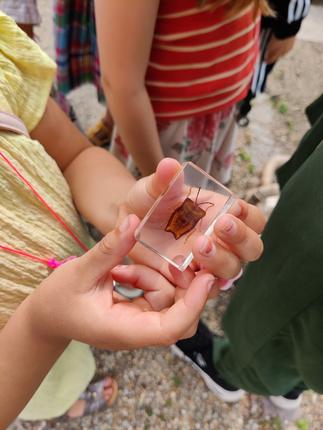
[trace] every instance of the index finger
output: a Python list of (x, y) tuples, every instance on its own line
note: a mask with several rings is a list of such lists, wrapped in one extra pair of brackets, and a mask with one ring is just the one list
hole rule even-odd
[(258, 234), (252, 229), (248, 227), (245, 223), (229, 214), (225, 214), (220, 217), (214, 227), (214, 232), (217, 238), (218, 238), (243, 261), (254, 261), (259, 258), (263, 251), (263, 243)]
[[(128, 334), (131, 339), (130, 331), (135, 334), (133, 347), (143, 347), (155, 345), (169, 345), (174, 343), (183, 337), (187, 332), (198, 320), (207, 300), (209, 291), (213, 288), (215, 280), (213, 276), (207, 273), (200, 274), (202, 275), (197, 275), (186, 292), (187, 293), (165, 312), (143, 312), (137, 313), (131, 321)], [(140, 340), (137, 334), (140, 333)]]
[(237, 199), (228, 212), (238, 218), (246, 224), (250, 228), (258, 234), (262, 233), (263, 230), (266, 223), (266, 219), (264, 215), (259, 208), (255, 206), (248, 203), (241, 199)]

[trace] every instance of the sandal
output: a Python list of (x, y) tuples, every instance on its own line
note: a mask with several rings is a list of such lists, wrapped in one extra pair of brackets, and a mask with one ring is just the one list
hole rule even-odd
[[(83, 412), (80, 416), (70, 417), (67, 412), (62, 416), (55, 420), (61, 421), (67, 421), (72, 420), (76, 418), (81, 418), (88, 415), (103, 411), (112, 406), (115, 402), (118, 395), (118, 385), (115, 379), (109, 377), (94, 383), (90, 384), (84, 392), (80, 396), (78, 400), (84, 400), (85, 404)], [(107, 402), (103, 395), (104, 387), (108, 379), (112, 380), (111, 381), (111, 386), (112, 392), (110, 397)]]
[(88, 139), (95, 145), (98, 146), (104, 146), (109, 147), (110, 145), (112, 133), (113, 126), (111, 126), (107, 125), (103, 118), (101, 118), (98, 123), (88, 129), (87, 134)]
[[(86, 390), (81, 394), (80, 399), (88, 401), (89, 399), (101, 397), (107, 404), (108, 406), (112, 406), (114, 403), (118, 395), (118, 385), (115, 379), (109, 377), (96, 382), (89, 385)], [(111, 380), (111, 384), (112, 392), (111, 396), (108, 402), (105, 401), (102, 397), (103, 390), (107, 380)]]

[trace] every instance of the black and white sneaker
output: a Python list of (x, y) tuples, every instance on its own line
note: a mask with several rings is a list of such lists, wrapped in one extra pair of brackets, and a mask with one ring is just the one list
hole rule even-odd
[(240, 400), (244, 393), (244, 391), (233, 386), (223, 379), (213, 364), (213, 343), (212, 341), (213, 335), (204, 323), (200, 321), (198, 327), (196, 334), (191, 338), (177, 342), (176, 344), (171, 346), (172, 352), (177, 356), (192, 364), (193, 368), (199, 372), (209, 389), (221, 399), (226, 402), (236, 402)]
[(302, 399), (302, 392), (305, 390), (295, 388), (285, 395), (283, 396), (270, 396), (269, 398), (272, 403), (276, 406), (281, 409), (288, 410), (290, 411), (295, 410), (300, 406)]

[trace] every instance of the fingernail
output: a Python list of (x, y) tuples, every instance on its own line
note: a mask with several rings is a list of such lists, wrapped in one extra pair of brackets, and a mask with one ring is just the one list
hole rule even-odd
[(205, 237), (203, 237), (200, 244), (199, 251), (201, 254), (208, 257), (214, 255), (216, 251), (216, 248), (214, 244), (209, 238)]
[(128, 229), (130, 224), (129, 217), (128, 215), (124, 220), (119, 227), (119, 231), (122, 233), (124, 233)]
[(217, 282), (219, 287), (221, 288), (225, 286), (229, 283), (231, 282), (232, 284), (233, 280), (232, 279), (228, 280), (227, 279), (219, 278)]
[(118, 265), (114, 267), (113, 270), (116, 270), (121, 271), (126, 270), (128, 269), (128, 265)]
[(185, 259), (185, 257), (181, 255), (177, 255), (173, 260), (176, 264), (180, 266), (181, 265), (184, 263)]
[(222, 291), (226, 291), (230, 289), (233, 285), (233, 280), (231, 279), (232, 280), (219, 279), (218, 282), (219, 289)]
[(240, 278), (243, 272), (243, 269), (240, 269), (239, 273), (234, 277), (230, 279), (227, 280), (222, 278), (219, 278), (217, 283), (221, 291), (225, 291), (230, 289), (234, 284), (235, 281)]
[(221, 229), (221, 231), (225, 234), (232, 235), (236, 233), (237, 229), (236, 223), (231, 219), (227, 219)]
[(241, 215), (242, 211), (242, 207), (240, 203), (238, 202), (236, 202), (236, 205), (235, 203), (232, 209), (232, 212), (231, 212), (234, 216), (239, 217)]

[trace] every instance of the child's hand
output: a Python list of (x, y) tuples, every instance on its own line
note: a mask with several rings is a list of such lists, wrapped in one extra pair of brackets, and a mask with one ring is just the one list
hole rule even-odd
[[(135, 242), (134, 233), (139, 221), (135, 215), (129, 215), (120, 226), (110, 233), (99, 243), (86, 254), (65, 264), (54, 271), (29, 298), (30, 317), (32, 330), (50, 342), (73, 339), (99, 347), (114, 350), (129, 349), (151, 345), (164, 345), (173, 343), (182, 337), (192, 335), (214, 280), (213, 275), (202, 273), (194, 279), (185, 293), (175, 304), (168, 308), (174, 301), (173, 286), (158, 273), (146, 267), (135, 266), (128, 270), (128, 280), (132, 280), (135, 286), (146, 290), (145, 297), (132, 302), (119, 298), (113, 291), (112, 276), (122, 278), (122, 268), (114, 268), (132, 248)], [(160, 289), (165, 290), (160, 296)], [(156, 307), (163, 312), (155, 311)]]
[[(226, 214), (216, 223), (213, 235), (208, 239), (203, 236), (196, 240), (193, 250), (196, 265), (198, 270), (203, 266), (217, 277), (227, 279), (233, 278), (239, 273), (244, 262), (256, 260), (261, 255), (263, 247), (259, 234), (263, 230), (265, 223), (265, 218), (259, 209), (239, 199), (229, 212), (231, 214)], [(129, 193), (126, 202), (123, 206), (120, 215), (121, 220), (127, 213), (134, 213), (142, 218), (181, 167), (179, 163), (173, 159), (166, 158), (159, 163), (156, 173), (137, 182)], [(169, 271), (169, 265), (158, 256), (145, 248), (141, 244), (137, 244), (131, 253), (133, 260), (149, 266), (157, 270), (174, 283), (174, 270)], [(186, 286), (192, 277), (180, 276)], [(205, 241), (204, 250), (203, 250), (203, 241)]]
[(265, 222), (265, 218), (257, 208), (241, 200), (237, 200), (228, 213), (220, 217), (214, 227), (213, 234), (207, 237), (202, 235), (196, 239), (193, 248), (194, 260), (190, 267), (183, 273), (171, 268), (172, 282), (182, 288), (177, 288), (176, 293), (176, 297), (180, 297), (184, 293), (179, 290), (187, 287), (199, 271), (203, 270), (213, 273), (216, 277), (214, 288), (211, 292), (210, 297), (214, 297), (218, 292), (219, 288), (226, 287), (230, 284), (230, 279), (239, 277), (242, 272), (242, 266), (244, 262), (254, 261), (259, 258), (263, 250), (263, 244), (259, 236), (263, 229)]
[[(193, 248), (194, 260), (197, 265), (212, 272), (218, 277), (226, 280), (237, 276), (241, 270), (242, 262), (248, 262), (255, 261), (261, 256), (263, 249), (263, 244), (259, 236), (263, 229), (265, 224), (265, 218), (259, 210), (259, 209), (241, 200), (237, 200), (227, 214), (220, 216), (213, 229), (213, 234), (208, 237), (202, 236), (196, 239)], [(216, 274), (214, 269), (216, 266)]]
[(272, 64), (276, 62), (280, 58), (290, 52), (295, 44), (296, 39), (295, 35), (290, 37), (282, 39), (277, 38), (273, 33), (268, 44), (264, 59), (267, 64)]

